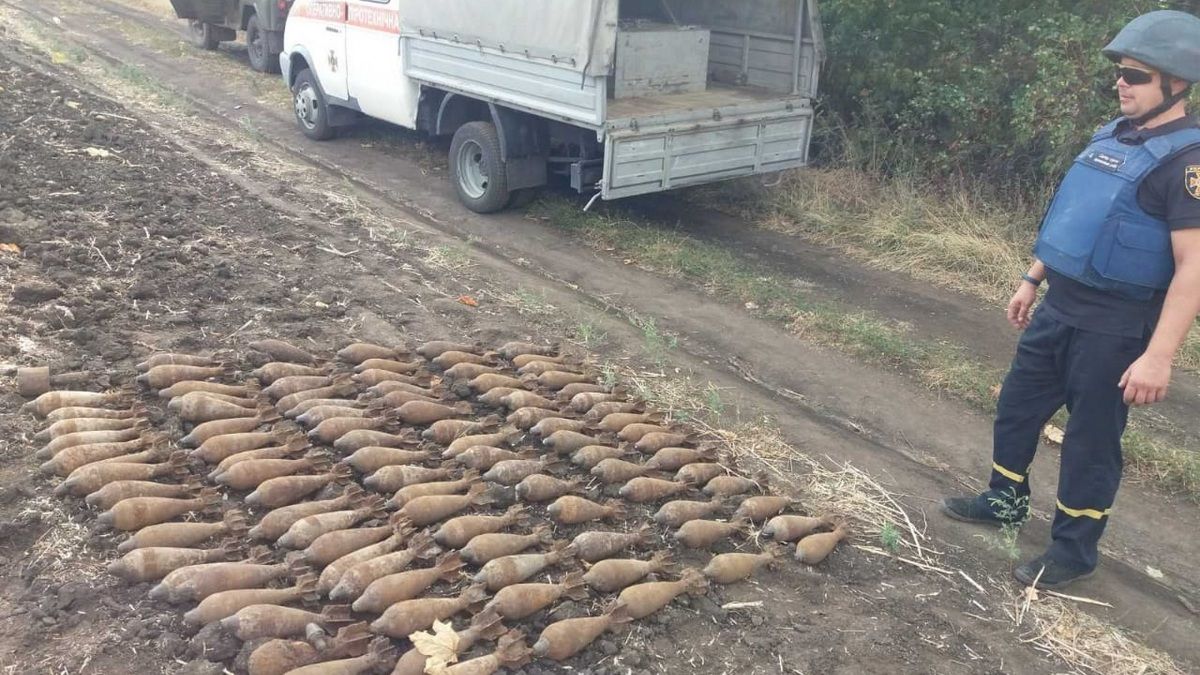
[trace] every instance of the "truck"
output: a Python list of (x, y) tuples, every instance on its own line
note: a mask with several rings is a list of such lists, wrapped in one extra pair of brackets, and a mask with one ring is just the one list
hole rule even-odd
[(188, 21), (188, 33), (190, 41), (197, 46), (207, 50), (216, 50), (221, 42), (236, 40), (238, 31), (244, 32), (250, 66), (255, 70), (267, 73), (277, 73), (279, 69), (279, 56), (282, 50), (286, 20), (292, 0), (170, 0), (177, 17)]
[(529, 202), (551, 181), (596, 198), (610, 200), (806, 166), (813, 121), (813, 106), (825, 52), (815, 0), (373, 0), (295, 0), (286, 29), (279, 65), (293, 96), (295, 119), (303, 135), (322, 141), (364, 116), (449, 139), (449, 176), (461, 202), (475, 212), (488, 213)]

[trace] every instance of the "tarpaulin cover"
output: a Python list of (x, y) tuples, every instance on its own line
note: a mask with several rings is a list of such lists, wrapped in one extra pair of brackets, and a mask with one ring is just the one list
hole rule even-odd
[(527, 53), (533, 58), (552, 59), (572, 69), (592, 75), (604, 75), (610, 71), (615, 47), (619, 0), (436, 0), (399, 0), (402, 31), (407, 34), (423, 32), (492, 48), (502, 48), (509, 52)]

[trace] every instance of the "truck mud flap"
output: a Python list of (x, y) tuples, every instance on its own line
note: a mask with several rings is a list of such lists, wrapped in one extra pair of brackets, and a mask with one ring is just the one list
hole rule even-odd
[(171, 4), (178, 18), (185, 19), (199, 19), (200, 16), (192, 0), (171, 0)]
[(195, 19), (209, 23), (220, 24), (225, 21), (230, 12), (231, 6), (229, 0), (171, 0), (171, 4), (177, 16), (182, 19)]
[(811, 113), (778, 118), (660, 131), (630, 131), (609, 134), (605, 149), (605, 168), (602, 194), (604, 199), (620, 198), (803, 166), (807, 160), (806, 150), (811, 129)]

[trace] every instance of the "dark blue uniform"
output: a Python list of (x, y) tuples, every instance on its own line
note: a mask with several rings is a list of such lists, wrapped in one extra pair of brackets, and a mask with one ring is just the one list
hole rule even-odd
[[(1058, 496), (1049, 557), (1074, 570), (1089, 572), (1097, 565), (1097, 545), (1111, 512), (1122, 471), (1121, 439), (1129, 412), (1118, 383), (1125, 370), (1145, 351), (1162, 307), (1166, 285), (1163, 281), (1162, 255), (1170, 256), (1169, 231), (1200, 226), (1200, 146), (1185, 147), (1162, 158), (1136, 182), (1136, 208), (1145, 222), (1165, 224), (1161, 233), (1119, 232), (1111, 235), (1114, 261), (1121, 256), (1120, 246), (1130, 246), (1123, 263), (1117, 260), (1109, 271), (1091, 248), (1081, 254), (1084, 264), (1072, 265), (1070, 241), (1058, 246), (1043, 247), (1051, 217), (1066, 219), (1107, 198), (1103, 193), (1073, 187), (1083, 206), (1050, 206), (1037, 253), (1047, 267), (1048, 291), (1019, 342), (1017, 352), (1001, 392), (994, 429), (993, 469), (987, 497), (1011, 498), (1029, 495), (1028, 476), (1041, 430), (1058, 409), (1065, 405), (1070, 413), (1062, 449)], [(1110, 130), (1113, 140), (1133, 150), (1166, 137), (1199, 126), (1195, 118), (1188, 117), (1152, 129), (1138, 130), (1123, 120)], [(1090, 160), (1117, 173), (1126, 155), (1110, 141)], [(1160, 250), (1162, 236), (1168, 237), (1165, 252)], [(1100, 233), (1096, 251), (1105, 246)], [(1174, 267), (1165, 270), (1167, 282)], [(1152, 253), (1159, 259), (1139, 258)]]

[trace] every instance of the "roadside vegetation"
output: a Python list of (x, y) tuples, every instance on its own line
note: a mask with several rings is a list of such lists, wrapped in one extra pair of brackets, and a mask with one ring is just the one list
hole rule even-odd
[[(712, 207), (734, 212), (765, 227), (802, 236), (839, 249), (867, 263), (961, 291), (998, 304), (1006, 303), (1019, 276), (1027, 267), (1043, 208), (1057, 181), (1094, 130), (1117, 115), (1111, 63), (1099, 51), (1131, 17), (1159, 8), (1200, 13), (1200, 0), (1134, 0), (1118, 3), (1096, 0), (1002, 0), (990, 3), (965, 3), (946, 0), (823, 0), (820, 5), (827, 50), (826, 69), (822, 76), (812, 153), (815, 168), (791, 174), (771, 190), (752, 182), (698, 189), (697, 198)], [(1181, 367), (1200, 372), (1200, 334), (1194, 330), (1177, 361)], [(1193, 110), (1200, 110), (1200, 90), (1193, 96)]]
[[(695, 198), (706, 205), (762, 227), (820, 243), (875, 267), (905, 274), (937, 286), (967, 293), (1001, 309), (1008, 301), (1020, 276), (1028, 269), (1037, 226), (1051, 191), (1040, 189), (1001, 200), (963, 182), (947, 188), (935, 188), (914, 176), (886, 176), (853, 167), (849, 161), (788, 173), (777, 187), (765, 188), (753, 181), (697, 189)], [(1200, 330), (1193, 330), (1177, 357), (1178, 367), (1200, 373)]]
[[(573, 201), (549, 196), (533, 207), (530, 215), (573, 233), (592, 247), (645, 269), (686, 281), (715, 298), (758, 317), (777, 322), (807, 341), (837, 349), (858, 359), (907, 374), (932, 391), (954, 397), (982, 411), (991, 412), (1004, 373), (960, 345), (923, 339), (914, 335), (908, 326), (856, 308), (850, 308), (818, 297), (795, 281), (737, 254), (730, 248), (702, 241), (682, 231), (651, 227), (610, 208), (606, 213), (583, 213)], [(1134, 474), (1200, 503), (1200, 456), (1140, 430), (1135, 419), (1125, 438), (1126, 458)], [(645, 334), (648, 351), (657, 362), (674, 345), (650, 319), (635, 319), (635, 323)]]

